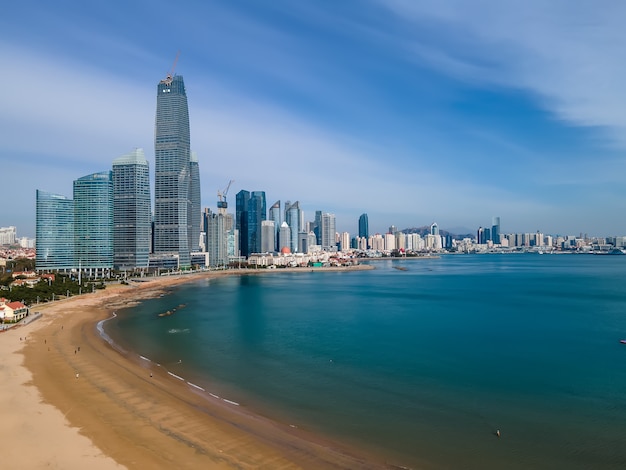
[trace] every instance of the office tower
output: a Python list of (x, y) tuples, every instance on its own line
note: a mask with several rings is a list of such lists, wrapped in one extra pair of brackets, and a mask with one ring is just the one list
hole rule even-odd
[(433, 223), (430, 228), (430, 234), (433, 235), (439, 235), (439, 228), (437, 223)]
[(494, 217), (492, 218), (491, 239), (494, 244), (500, 244), (500, 217)]
[(269, 215), (268, 219), (274, 222), (275, 232), (274, 238), (275, 240), (275, 244), (274, 251), (279, 251), (280, 247), (278, 245), (280, 227), (282, 222), (281, 215), (281, 204), (280, 199), (272, 205), (269, 210)]
[(369, 237), (368, 216), (365, 212), (359, 217), (358, 226), (358, 237), (363, 237), (367, 239)]
[(280, 246), (279, 252), (284, 253), (282, 252), (287, 252), (287, 253), (291, 252), (290, 248), (291, 238), (291, 230), (286, 222), (282, 222), (280, 229), (279, 236), (279, 248)]
[(149, 263), (151, 228), (151, 215), (149, 173), (149, 165), (142, 149), (136, 149), (130, 153), (114, 160), (112, 167), (113, 189), (113, 234), (114, 268), (120, 270), (132, 270), (136, 268), (147, 268)]
[(201, 206), (201, 195), (200, 182), (199, 167), (197, 155), (195, 152), (191, 152), (189, 164), (190, 172), (189, 203), (190, 224), (191, 228), (189, 242), (190, 251), (198, 251), (199, 247), (202, 217)]
[(192, 222), (190, 211), (191, 166), (189, 120), (187, 97), (182, 76), (169, 76), (165, 79), (160, 81), (157, 87), (157, 104), (155, 124), (155, 184), (154, 229), (154, 254), (177, 254), (179, 267), (190, 267), (190, 234)]
[(246, 257), (249, 255), (248, 240), (248, 205), (250, 197), (250, 191), (242, 190), (236, 194), (236, 228), (239, 234), (239, 255)]
[(398, 230), (396, 226), (395, 225), (391, 225), (389, 228), (388, 233), (391, 234), (395, 235), (395, 234)]
[(276, 243), (275, 238), (275, 229), (273, 220), (262, 220), (261, 223), (261, 253), (271, 253), (275, 251), (275, 247)]
[(315, 219), (312, 225), (312, 230), (316, 236), (317, 242), (316, 244), (321, 246), (322, 244), (322, 232), (321, 234), (322, 226), (322, 211), (316, 211), (315, 214)]
[(302, 212), (298, 201), (291, 203), (288, 200), (285, 204), (285, 219), (291, 230), (291, 237), (290, 248), (292, 253), (298, 252), (298, 233), (303, 230)]
[(228, 264), (228, 234), (227, 225), (229, 225), (229, 218), (222, 213), (213, 213), (209, 208), (205, 208), (202, 218), (203, 224), (203, 230), (205, 234), (205, 243), (206, 249), (209, 254), (209, 265), (212, 267), (224, 266)]
[(248, 205), (248, 245), (249, 253), (258, 253), (262, 252), (261, 245), (261, 222), (266, 219), (266, 200), (264, 191), (251, 191), (250, 198)]
[(334, 214), (327, 213), (323, 213), (321, 219), (321, 243), (322, 249), (326, 251), (334, 251), (336, 248), (335, 235), (336, 237), (336, 223)]
[(74, 201), (64, 196), (37, 190), (36, 195), (36, 267), (37, 271), (46, 270), (69, 270), (75, 267), (74, 258)]
[(74, 234), (75, 262), (81, 270), (92, 276), (98, 277), (106, 275), (107, 271), (113, 268), (113, 190), (112, 171), (106, 171), (85, 176), (74, 181), (73, 186), (74, 212)]
[(261, 252), (261, 222), (266, 219), (266, 200), (264, 191), (255, 191), (249, 192), (242, 189), (236, 196), (236, 227), (239, 231), (240, 237), (240, 247), (241, 255), (247, 257), (251, 254)]

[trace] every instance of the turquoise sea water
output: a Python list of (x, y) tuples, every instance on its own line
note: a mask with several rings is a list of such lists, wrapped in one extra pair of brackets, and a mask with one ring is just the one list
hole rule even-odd
[[(104, 328), (122, 346), (148, 358), (192, 382), (262, 414), (383, 454), (390, 463), (416, 468), (485, 469), (569, 468), (593, 469), (626, 468), (626, 347), (617, 340), (626, 337), (626, 256), (516, 255), (454, 255), (428, 260), (375, 261), (376, 270), (352, 272), (308, 272), (226, 277), (182, 285), (167, 295), (122, 312)], [(161, 318), (158, 314), (185, 304), (172, 315)]]

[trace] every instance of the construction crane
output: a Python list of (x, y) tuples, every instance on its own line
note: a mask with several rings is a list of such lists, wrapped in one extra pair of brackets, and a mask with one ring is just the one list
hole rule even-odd
[(218, 200), (217, 204), (218, 210), (221, 209), (225, 210), (222, 212), (225, 212), (228, 206), (226, 200), (226, 196), (230, 187), (234, 181), (235, 180), (230, 180), (228, 184), (224, 190), (223, 191), (217, 190)]
[(169, 86), (172, 83), (175, 69), (180, 55), (180, 50), (178, 50), (175, 59), (169, 73), (167, 74), (165, 79), (161, 80), (161, 83), (163, 83)]

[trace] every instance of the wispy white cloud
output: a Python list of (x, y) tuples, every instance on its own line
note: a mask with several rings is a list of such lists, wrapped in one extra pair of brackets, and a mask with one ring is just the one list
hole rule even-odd
[(526, 90), (536, 95), (543, 105), (561, 119), (574, 125), (606, 127), (610, 129), (612, 138), (622, 146), (626, 145), (624, 138), (626, 95), (622, 87), (626, 76), (625, 53), (622, 46), (626, 40), (626, 31), (622, 26), (626, 5), (616, 2), (578, 2), (556, 1), (503, 2), (495, 0), (472, 2), (453, 0), (438, 2), (414, 2), (403, 0), (381, 0), (375, 2), (397, 14), (397, 21), (411, 23), (418, 28), (420, 24), (437, 24), (438, 35), (425, 41), (418, 33), (404, 34), (405, 46), (421, 60), (445, 72), (471, 80)]

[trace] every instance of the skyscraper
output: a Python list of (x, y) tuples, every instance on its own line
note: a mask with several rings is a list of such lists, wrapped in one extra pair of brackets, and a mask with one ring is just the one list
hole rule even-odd
[(280, 228), (279, 235), (279, 251), (282, 252), (286, 251), (287, 252), (291, 252), (289, 247), (291, 242), (291, 230), (287, 223), (283, 221)]
[(263, 220), (261, 223), (261, 253), (271, 253), (275, 251), (275, 229), (273, 220)]
[(492, 218), (491, 239), (494, 244), (500, 244), (500, 217), (494, 217)]
[(323, 213), (321, 219), (321, 245), (323, 250), (328, 251), (334, 251), (336, 248), (336, 243), (335, 239), (336, 233), (336, 224), (335, 215), (330, 213)]
[(238, 230), (239, 236), (239, 255), (242, 256), (247, 257), (249, 253), (248, 242), (248, 207), (250, 196), (250, 192), (246, 190), (241, 190), (236, 195), (236, 230)]
[(269, 220), (274, 221), (275, 233), (275, 238), (276, 244), (273, 251), (278, 251), (281, 249), (278, 245), (280, 227), (282, 222), (281, 213), (281, 201), (279, 200), (272, 205), (269, 210)]
[(262, 253), (262, 235), (261, 224), (263, 220), (266, 220), (266, 200), (264, 191), (251, 191), (250, 198), (248, 205), (248, 245), (249, 253)]
[(199, 248), (202, 216), (201, 213), (201, 194), (199, 168), (198, 158), (195, 152), (191, 152), (190, 163), (189, 161), (190, 171), (190, 178), (189, 199), (190, 203), (189, 210), (190, 223), (191, 227), (189, 243), (190, 251), (197, 251)]
[(106, 271), (113, 268), (113, 191), (112, 170), (88, 175), (74, 181), (73, 187), (74, 207), (74, 229), (75, 261), (82, 270), (96, 277), (104, 275)]
[(285, 220), (289, 226), (291, 230), (291, 241), (289, 246), (292, 253), (298, 252), (298, 233), (304, 230), (301, 224), (302, 218), (302, 212), (300, 208), (299, 201), (297, 201), (293, 203), (287, 202), (285, 204)]
[(228, 231), (226, 226), (228, 222), (227, 216), (220, 212), (216, 214), (212, 212), (208, 207), (203, 214), (203, 225), (206, 238), (205, 243), (206, 248), (209, 255), (209, 263), (211, 267), (224, 266), (228, 264)]
[(151, 220), (151, 215), (149, 173), (149, 166), (142, 149), (136, 149), (130, 153), (114, 160), (112, 167), (113, 189), (113, 233), (114, 265), (115, 269), (124, 270), (132, 270), (136, 268), (147, 268), (149, 263)]
[(369, 237), (368, 216), (365, 212), (359, 218), (358, 227), (358, 231), (359, 235), (357, 236), (367, 238)]
[[(187, 98), (182, 75), (169, 76), (165, 79), (161, 80), (157, 87), (157, 104), (155, 124), (155, 190), (154, 225), (154, 254), (169, 254), (178, 255), (179, 267), (190, 267), (190, 241), (192, 229), (191, 199), (190, 195), (191, 181), (191, 165), (189, 119)], [(198, 220), (200, 215), (198, 210)]]
[(64, 196), (37, 190), (36, 195), (36, 238), (37, 242), (36, 257), (36, 270), (68, 270), (75, 267), (74, 258), (74, 201)]

